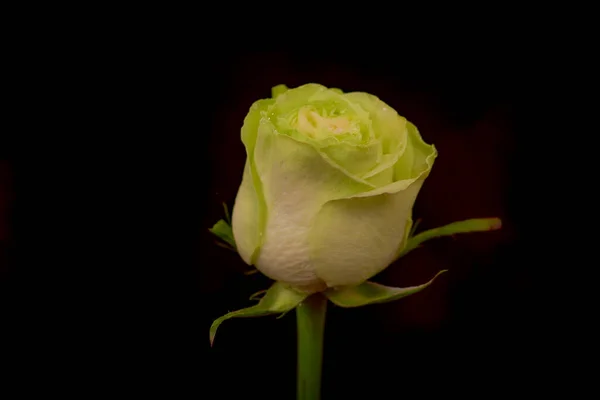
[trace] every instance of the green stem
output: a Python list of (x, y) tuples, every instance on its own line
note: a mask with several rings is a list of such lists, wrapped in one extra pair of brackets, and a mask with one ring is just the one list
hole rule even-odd
[(327, 305), (327, 298), (320, 293), (316, 293), (308, 297), (296, 308), (297, 320), (297, 355), (298, 359), (297, 370), (297, 400), (319, 400), (320, 396), (324, 331)]

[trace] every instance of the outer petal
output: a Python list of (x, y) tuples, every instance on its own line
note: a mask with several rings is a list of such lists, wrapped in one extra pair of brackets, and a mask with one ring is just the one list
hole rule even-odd
[(263, 120), (258, 131), (255, 154), (256, 168), (262, 180), (264, 196), (269, 213), (265, 228), (264, 243), (256, 263), (257, 268), (272, 279), (285, 282), (306, 291), (317, 291), (325, 288), (322, 280), (316, 275), (309, 246), (309, 234), (314, 229), (315, 217), (325, 203), (334, 199), (348, 197), (372, 189), (368, 185), (358, 182), (332, 166), (311, 146), (275, 132), (270, 122)]
[(242, 182), (237, 194), (233, 210), (232, 228), (237, 250), (241, 257), (248, 265), (252, 265), (252, 257), (254, 253), (260, 246), (260, 227), (259, 229), (260, 202), (256, 191), (253, 182), (249, 161), (246, 161)]
[(247, 264), (252, 265), (260, 248), (266, 213), (266, 209), (262, 192), (262, 184), (260, 178), (254, 169), (254, 152), (259, 124), (263, 113), (275, 100), (269, 99), (256, 101), (252, 106), (249, 113), (246, 117), (241, 132), (242, 141), (246, 147), (247, 157), (242, 182), (235, 200), (232, 218), (232, 229), (238, 252), (242, 258)]
[[(330, 287), (359, 284), (382, 270), (393, 262), (406, 237), (406, 229), (412, 214), (412, 208), (418, 193), (433, 164), (436, 154), (435, 147), (424, 144), (416, 129), (409, 129), (407, 152), (411, 149), (409, 153), (410, 158), (403, 161), (403, 167), (408, 167), (407, 178), (377, 189), (349, 196), (343, 199), (333, 200), (324, 205), (314, 221), (310, 236), (311, 258), (315, 266), (317, 275)], [(408, 165), (409, 159), (412, 164)]]
[(369, 113), (376, 136), (381, 140), (384, 157), (380, 166), (362, 175), (363, 178), (369, 178), (378, 174), (395, 164), (399, 156), (401, 156), (405, 150), (407, 142), (407, 138), (406, 119), (398, 114), (394, 109), (375, 96), (367, 93), (359, 92), (353, 92), (343, 95), (348, 99), (353, 102), (358, 104)]
[(368, 197), (384, 193), (393, 194), (406, 189), (412, 184), (419, 179), (423, 180), (428, 176), (437, 155), (437, 151), (433, 145), (429, 145), (424, 142), (417, 129), (412, 123), (407, 122), (407, 127), (408, 137), (406, 149), (393, 167), (394, 171), (394, 182), (385, 186), (363, 193), (353, 196), (354, 197)]
[[(307, 84), (285, 91), (278, 91), (275, 105), (272, 112), (275, 117), (292, 111), (300, 107), (309, 103), (309, 99), (317, 93), (327, 93), (328, 91), (326, 87), (319, 84)], [(332, 95), (338, 95), (333, 93), (332, 93)]]
[[(411, 178), (417, 174), (426, 173), (426, 177), (433, 164), (435, 157), (437, 157), (437, 152), (434, 146), (425, 143), (415, 125), (407, 121), (406, 125), (408, 134), (408, 144), (405, 151), (394, 166), (394, 181), (398, 183)], [(392, 185), (386, 190), (394, 190)]]
[(373, 169), (382, 158), (381, 149), (381, 143), (375, 139), (373, 142), (367, 145), (354, 145), (346, 143), (339, 143), (332, 146), (325, 147), (320, 150), (337, 164), (352, 174), (359, 176), (365, 171)]

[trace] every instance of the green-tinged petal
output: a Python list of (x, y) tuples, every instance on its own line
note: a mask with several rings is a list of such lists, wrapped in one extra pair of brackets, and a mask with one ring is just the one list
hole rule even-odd
[(225, 220), (219, 220), (209, 231), (234, 248), (237, 247), (236, 246), (231, 227)]
[(266, 209), (262, 192), (262, 185), (261, 180), (254, 167), (254, 153), (258, 128), (262, 115), (275, 100), (268, 100), (259, 100), (253, 104), (241, 130), (241, 137), (246, 149), (247, 158), (243, 174), (242, 182), (235, 201), (232, 218), (233, 233), (239, 254), (246, 263), (252, 265), (260, 249), (266, 216)]
[(275, 99), (262, 99), (264, 100), (259, 100), (253, 103), (244, 121), (241, 131), (241, 139), (246, 149), (247, 156), (251, 163), (253, 158), (255, 145), (256, 144), (258, 128), (264, 113), (275, 103)]
[(232, 231), (238, 252), (246, 264), (253, 265), (253, 256), (257, 253), (260, 248), (261, 240), (261, 223), (262, 219), (265, 214), (262, 196), (259, 196), (254, 185), (250, 168), (249, 162), (246, 160), (242, 182), (237, 194), (233, 210), (233, 218)]
[(288, 312), (294, 308), (307, 297), (307, 294), (299, 292), (280, 282), (276, 282), (269, 288), (264, 296), (256, 305), (229, 313), (215, 320), (210, 327), (210, 341), (212, 346), (218, 328), (223, 321), (235, 317), (255, 317)]
[(325, 293), (329, 300), (338, 306), (348, 308), (364, 306), (371, 304), (391, 302), (419, 292), (427, 287), (441, 274), (447, 270), (442, 270), (435, 275), (429, 282), (421, 285), (404, 288), (391, 287), (371, 282), (365, 282), (357, 286), (334, 289), (328, 289)]
[(309, 292), (324, 283), (315, 275), (309, 247), (309, 233), (314, 230), (313, 221), (323, 205), (330, 200), (355, 195), (371, 188), (354, 180), (326, 162), (316, 149), (307, 144), (299, 142), (287, 136), (275, 133), (271, 124), (267, 121), (263, 121), (259, 129), (255, 158), (257, 171), (262, 179), (264, 196), (269, 213), (265, 229), (264, 241), (256, 265), (264, 274), (277, 281), (284, 281), (298, 287), (305, 287)]
[(280, 95), (284, 93), (288, 90), (288, 87), (285, 85), (283, 83), (272, 88), (272, 98), (275, 99)]
[[(433, 146), (419, 146), (410, 155), (411, 164), (404, 160), (404, 166), (410, 171), (405, 179), (379, 188), (331, 201), (324, 205), (314, 221), (310, 236), (311, 253), (317, 275), (331, 287), (359, 284), (382, 270), (393, 262), (406, 241), (407, 233), (411, 228), (407, 225), (411, 219), (413, 205), (426, 177), (431, 169), (437, 153)], [(407, 148), (412, 146), (414, 142), (423, 141), (415, 130), (409, 131)]]
[(437, 156), (437, 152), (434, 146), (425, 143), (415, 125), (407, 121), (406, 127), (407, 129), (407, 145), (405, 150), (394, 166), (394, 181), (400, 181), (414, 178), (414, 176), (424, 172), (428, 173), (432, 166), (434, 160)]
[(394, 178), (394, 170), (393, 168), (399, 157), (399, 154), (383, 154), (379, 163), (375, 167), (371, 169), (359, 176), (364, 179), (368, 181), (377, 185), (378, 187), (392, 183)]
[(399, 116), (395, 110), (375, 96), (367, 93), (359, 92), (352, 92), (343, 95), (352, 102), (360, 105), (362, 109), (366, 110), (369, 114), (376, 136), (382, 140), (384, 154), (402, 154), (406, 145), (407, 137), (406, 127), (405, 127), (407, 120), (403, 117)]
[(364, 93), (356, 92), (343, 95), (359, 104), (370, 112), (373, 128), (382, 142), (383, 157), (375, 168), (358, 176), (379, 188), (373, 193), (368, 193), (364, 195), (369, 196), (380, 193), (394, 193), (405, 189), (417, 179), (422, 179), (426, 178), (437, 156), (437, 152), (434, 146), (425, 143), (414, 125), (396, 113), (396, 111), (374, 96)]
[(384, 154), (380, 162), (375, 169), (377, 170), (375, 174), (371, 176), (367, 177), (362, 176), (365, 180), (376, 187), (381, 187), (386, 186), (392, 183), (394, 174), (393, 163), (398, 157), (390, 154)]
[(415, 236), (408, 239), (406, 247), (401, 251), (398, 257), (400, 257), (419, 246), (423, 242), (430, 239), (445, 236), (450, 236), (455, 234), (464, 233), (487, 231), (497, 230), (501, 228), (502, 224), (500, 218), (485, 218), (481, 219), (472, 219), (456, 222), (440, 227), (428, 230), (420, 233)]
[(270, 113), (277, 116), (279, 115), (286, 114), (308, 104), (311, 97), (317, 93), (331, 93), (332, 96), (340, 96), (333, 92), (329, 92), (327, 88), (321, 85), (320, 84), (312, 84), (307, 84), (285, 91), (277, 96), (276, 101)]
[(317, 275), (331, 287), (359, 284), (387, 267), (394, 261), (399, 248), (406, 236), (407, 224), (411, 216), (413, 204), (424, 180), (416, 180), (404, 190), (391, 194), (386, 193), (368, 197), (357, 197), (330, 201), (323, 206), (314, 220), (310, 235), (310, 243), (312, 258)]
[(381, 159), (381, 145), (379, 141), (375, 141), (370, 144), (360, 146), (344, 143), (340, 143), (326, 147), (320, 150), (335, 162), (350, 173), (354, 175), (360, 176), (364, 171), (368, 171), (374, 168)]
[(327, 90), (325, 91), (318, 91), (309, 98), (309, 103), (327, 105), (328, 108), (333, 105), (337, 108), (354, 115), (360, 120), (365, 121), (370, 121), (369, 114), (361, 105), (360, 103), (352, 101), (342, 94), (337, 91), (331, 90)]
[(426, 144), (421, 137), (413, 124), (407, 121), (408, 133), (409, 131), (406, 150), (394, 166), (394, 183), (365, 192), (352, 197), (368, 197), (386, 193), (391, 194), (405, 190), (419, 180), (424, 181), (430, 173), (437, 156), (437, 151), (433, 145)]

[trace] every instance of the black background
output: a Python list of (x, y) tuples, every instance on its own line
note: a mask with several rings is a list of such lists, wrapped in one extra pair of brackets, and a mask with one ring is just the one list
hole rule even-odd
[(247, 268), (238, 256), (219, 247), (207, 229), (223, 216), (221, 202), (233, 205), (246, 155), (238, 131), (252, 102), (270, 96), (270, 87), (283, 83), (291, 87), (314, 82), (348, 91), (366, 91), (381, 98), (418, 127), (426, 142), (435, 144), (440, 155), (415, 204), (414, 217), (422, 219), (419, 231), (468, 218), (501, 217), (502, 230), (434, 240), (390, 266), (372, 280), (396, 287), (423, 283), (441, 269), (449, 269), (427, 290), (398, 302), (350, 310), (329, 307), (326, 330), (322, 398), (401, 397), (414, 393), (481, 395), (533, 390), (542, 361), (533, 265), (524, 262), (522, 185), (527, 185), (525, 143), (533, 139), (521, 123), (521, 102), (531, 96), (526, 65), (514, 63), (515, 51), (489, 42), (486, 47), (448, 48), (382, 53), (373, 57), (360, 57), (351, 52), (271, 51), (186, 52), (182, 45), (139, 53), (124, 45), (108, 59), (87, 58), (79, 61), (85, 68), (71, 93), (92, 97), (78, 105), (80, 139), (70, 142), (74, 161), (60, 167), (69, 178), (49, 184), (61, 207), (41, 207), (57, 225), (45, 226), (37, 243), (54, 255), (50, 268), (33, 261), (33, 256), (21, 225), (35, 211), (25, 178), (31, 164), (10, 156), (0, 163), (0, 262), (5, 314), (15, 336), (6, 345), (18, 354), (17, 371), (36, 370), (36, 383), (23, 386), (79, 393), (115, 393), (172, 396), (292, 399), (295, 392), (295, 316), (233, 319), (221, 325), (213, 348), (209, 346), (208, 329), (213, 320), (229, 311), (250, 306), (249, 296), (271, 284), (261, 274), (243, 275)]

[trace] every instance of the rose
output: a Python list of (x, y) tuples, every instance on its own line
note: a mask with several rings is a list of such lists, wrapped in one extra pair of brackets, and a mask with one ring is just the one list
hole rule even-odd
[(437, 156), (437, 150), (423, 141), (416, 127), (375, 96), (359, 92), (345, 93), (316, 84), (308, 84), (291, 90), (281, 84), (273, 89), (273, 98), (260, 100), (254, 103), (244, 121), (241, 136), (247, 155), (242, 182), (233, 208), (232, 225), (237, 250), (246, 263), (254, 266), (268, 277), (307, 292), (321, 291), (331, 287), (359, 285), (391, 264), (403, 249), (412, 223), (412, 208), (418, 193)]

